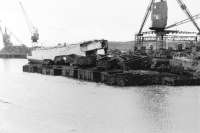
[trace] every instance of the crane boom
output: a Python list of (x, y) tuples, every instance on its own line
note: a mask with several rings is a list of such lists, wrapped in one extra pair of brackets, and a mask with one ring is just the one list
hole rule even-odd
[(198, 25), (193, 18), (191, 14), (187, 8), (187, 7), (183, 2), (182, 0), (177, 0), (177, 1), (181, 8), (186, 14), (193, 24), (197, 29), (200, 34), (200, 29)]
[[(165, 29), (167, 29), (177, 26), (187, 23), (191, 21), (188, 17), (187, 19), (185, 19), (181, 21), (175, 23), (166, 27)], [(193, 20), (199, 19), (200, 18), (200, 14), (196, 14), (198, 15), (192, 16)]]
[(155, 0), (151, 0), (151, 1), (146, 11), (142, 24), (138, 33), (138, 35), (141, 34), (143, 28), (149, 15), (153, 4)]
[(26, 22), (29, 30), (30, 30), (31, 33), (33, 29), (32, 28), (34, 27), (29, 18), (24, 8), (22, 3), (20, 2), (19, 1), (20, 6), (25, 17)]
[(39, 39), (39, 35), (38, 30), (32, 23), (29, 18), (21, 2), (19, 2), (20, 6), (25, 17), (26, 22), (29, 30), (31, 34), (31, 38), (32, 42), (37, 43)]

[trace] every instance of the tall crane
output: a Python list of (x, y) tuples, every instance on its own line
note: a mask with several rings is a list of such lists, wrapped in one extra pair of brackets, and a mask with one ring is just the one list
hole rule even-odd
[[(200, 14), (193, 16), (191, 14), (187, 7), (183, 2), (182, 0), (176, 0), (181, 8), (185, 13), (187, 15), (188, 19), (181, 21), (173, 25), (168, 26), (164, 29), (166, 29), (176, 26), (180, 25), (184, 23), (190, 22), (190, 20), (197, 29), (200, 35), (200, 29), (198, 25), (195, 21), (196, 18), (197, 20), (200, 16)], [(143, 20), (139, 31), (137, 35), (140, 36), (142, 32), (144, 26), (147, 20), (147, 17), (148, 19), (150, 12), (151, 14), (153, 4), (155, 3), (155, 0), (151, 0), (149, 5), (147, 9)]]
[(7, 31), (7, 29), (5, 26), (5, 31), (3, 31), (3, 30), (0, 25), (0, 30), (2, 35), (3, 43), (5, 47), (8, 47), (13, 45), (11, 41), (10, 36)]
[(154, 0), (150, 0), (150, 4), (148, 6), (143, 20), (138, 33), (136, 34), (135, 39), (136, 40), (135, 47), (137, 48), (141, 48), (142, 45), (145, 40), (151, 39), (151, 37), (149, 38), (144, 36), (144, 34), (142, 31), (145, 24), (150, 14), (151, 14), (152, 23), (152, 27), (149, 28), (154, 31), (150, 32), (155, 35), (155, 39), (161, 47), (162, 48), (164, 48), (165, 43), (164, 36), (165, 36), (170, 33), (174, 33), (174, 31), (167, 30), (167, 29), (183, 24), (191, 21), (198, 31), (198, 35), (200, 35), (200, 29), (198, 25), (194, 20), (200, 18), (200, 15), (192, 16), (187, 7), (183, 2), (182, 0), (176, 0), (181, 8), (187, 16), (187, 19), (181, 21), (172, 25), (168, 26), (166, 26), (167, 24), (168, 12), (167, 14), (168, 9), (167, 4), (167, 0), (158, 0), (160, 1)]
[(31, 34), (31, 39), (33, 43), (37, 43), (39, 39), (39, 33), (37, 28), (33, 25), (26, 12), (21, 2), (19, 2), (21, 8), (25, 18), (28, 28)]

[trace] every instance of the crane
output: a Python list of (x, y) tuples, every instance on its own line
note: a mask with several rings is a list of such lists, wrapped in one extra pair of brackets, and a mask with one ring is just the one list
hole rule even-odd
[(4, 45), (7, 46), (12, 46), (11, 37), (15, 37), (14, 38), (18, 43), (23, 44), (23, 43), (11, 30), (6, 27), (5, 28), (4, 32), (1, 27), (0, 25), (0, 31), (2, 35)]
[(25, 18), (28, 28), (31, 34), (31, 39), (33, 43), (37, 43), (39, 39), (39, 33), (37, 28), (33, 25), (26, 12), (24, 8), (22, 3), (20, 1), (19, 3)]
[[(177, 26), (187, 23), (191, 21), (188, 17), (187, 19), (185, 19), (181, 21), (175, 23), (166, 27), (165, 29), (167, 29)], [(200, 18), (200, 14), (196, 14), (198, 15), (192, 16), (193, 20), (199, 19)]]
[(5, 47), (12, 46), (13, 45), (10, 39), (10, 36), (7, 31), (7, 29), (5, 26), (5, 31), (3, 31), (1, 27), (0, 25), (0, 30), (2, 35), (3, 43)]
[[(198, 25), (194, 20), (200, 18), (200, 14), (193, 16), (187, 8), (187, 7), (183, 2), (182, 0), (175, 0), (179, 3), (178, 4), (187, 16), (187, 19), (181, 21), (169, 26), (166, 26), (167, 18), (168, 14), (167, 13), (167, 0), (159, 0), (157, 3), (157, 0), (150, 0), (150, 4), (148, 6), (144, 17), (138, 33), (135, 36), (136, 43), (135, 45), (136, 49), (137, 47), (141, 47), (145, 39), (149, 39), (148, 37), (144, 38), (144, 34), (142, 31), (147, 20), (150, 14), (152, 14), (152, 26), (153, 24), (157, 25), (149, 28), (154, 31), (151, 33), (154, 33), (156, 35), (155, 40), (160, 43), (161, 42), (162, 49), (165, 43), (164, 36), (170, 33), (175, 32), (173, 31), (167, 30), (167, 29), (183, 24), (191, 21), (195, 27), (198, 31), (198, 35), (200, 35), (200, 29)], [(150, 38), (151, 40), (151, 37)]]
[(1, 25), (0, 26), (0, 31), (2, 35), (3, 42), (5, 46), (12, 46), (11, 37), (14, 37), (17, 42), (21, 44), (23, 44), (23, 42), (10, 30), (11, 29), (6, 26), (5, 25), (5, 29), (3, 32), (2, 25), (3, 21), (1, 19), (0, 21)]

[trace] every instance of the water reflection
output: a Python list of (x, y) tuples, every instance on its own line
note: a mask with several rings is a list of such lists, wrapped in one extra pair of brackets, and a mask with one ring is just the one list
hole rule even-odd
[[(2, 59), (0, 60), (0, 72), (7, 72), (8, 69), (9, 69), (10, 66), (8, 62), (9, 60), (4, 59), (2, 60)], [(8, 68), (8, 69), (7, 68)]]
[[(146, 87), (116, 88), (100, 84), (91, 83), (60, 77), (47, 76), (38, 74), (22, 73), (22, 66), (27, 63), (27, 60), (6, 59), (4, 60), (0, 59), (0, 99), (1, 107), (5, 106), (5, 110), (0, 110), (0, 114), (1, 118), (0, 123), (8, 124), (7, 125), (5, 132), (10, 133), (15, 132), (22, 129), (26, 132), (39, 132), (44, 133), (45, 131), (49, 133), (59, 131), (62, 129), (66, 132), (68, 130), (67, 126), (71, 126), (76, 127), (77, 130), (70, 130), (70, 132), (105, 133), (186, 133), (198, 133), (200, 125), (199, 121), (200, 117), (199, 103), (200, 87), (162, 87), (158, 86)], [(20, 108), (13, 106), (15, 105), (20, 105)], [(9, 129), (13, 129), (14, 130), (9, 132)]]
[(199, 119), (199, 112), (198, 112), (200, 107), (198, 102), (199, 88), (197, 87), (170, 87), (152, 86), (154, 87), (150, 87), (140, 88), (136, 89), (138, 95), (139, 94), (140, 99), (138, 104), (140, 107), (145, 119), (149, 125), (151, 131), (148, 132), (157, 133), (188, 133), (186, 132), (194, 133), (198, 133), (199, 129), (197, 128), (200, 126)]
[(0, 72), (7, 73), (11, 73), (9, 72), (16, 73), (22, 72), (22, 66), (27, 63), (27, 60), (23, 59), (0, 59)]
[(145, 118), (148, 122), (150, 125), (152, 132), (157, 133), (161, 133), (159, 132), (166, 133), (167, 133), (172, 125), (169, 118), (170, 114), (169, 109), (168, 111), (169, 105), (168, 100), (169, 94), (168, 89), (163, 87), (159, 87), (153, 86), (155, 87), (151, 87), (141, 88), (137, 89), (137, 91), (140, 96), (140, 103), (139, 103), (143, 112)]

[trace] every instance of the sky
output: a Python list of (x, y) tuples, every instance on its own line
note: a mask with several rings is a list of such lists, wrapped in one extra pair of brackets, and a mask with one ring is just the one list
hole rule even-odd
[[(22, 3), (27, 13), (29, 18), (34, 25), (38, 28), (40, 36), (40, 42), (47, 46), (54, 45), (58, 43), (72, 43), (89, 40), (96, 39), (106, 39), (112, 41), (129, 41), (134, 40), (134, 36), (138, 31), (142, 22), (145, 13), (150, 0), (82, 0), (20, 0)], [(16, 44), (23, 43), (29, 46), (31, 45), (30, 34), (28, 27), (26, 23), (25, 18), (19, 5), (19, 0), (0, 0), (0, 18), (2, 27), (6, 26), (21, 42), (17, 41), (13, 36), (12, 41)], [(186, 18), (186, 16), (179, 6), (176, 0), (168, 0), (169, 15), (168, 20), (168, 24), (172, 24), (176, 22)], [(182, 0), (187, 4), (188, 8), (193, 15), (200, 13), (200, 0)], [(188, 23), (181, 26), (174, 28), (179, 30), (194, 31), (198, 31), (193, 27), (192, 23)], [(149, 18), (145, 27), (144, 26), (144, 31), (148, 30), (151, 22)], [(196, 22), (200, 25), (200, 21)], [(2, 43), (2, 39), (0, 36), (0, 40)]]

